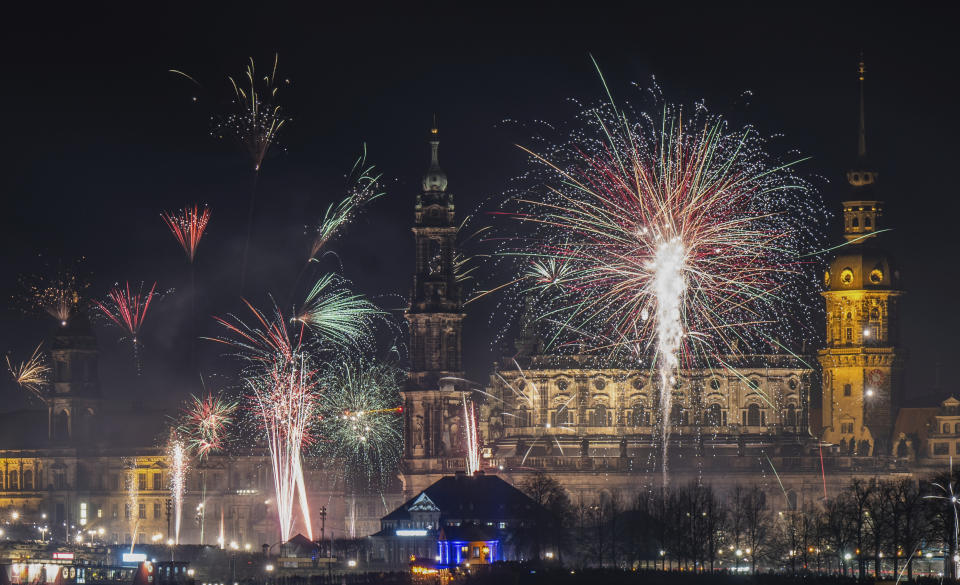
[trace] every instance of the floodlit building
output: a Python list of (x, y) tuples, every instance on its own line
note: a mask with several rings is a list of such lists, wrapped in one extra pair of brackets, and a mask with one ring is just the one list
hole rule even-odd
[(472, 476), (459, 472), (454, 475), (441, 478), (382, 518), (380, 531), (372, 536), (371, 561), (394, 566), (405, 565), (411, 558), (432, 560), (439, 566), (480, 565), (505, 560), (517, 559), (517, 555), (511, 546), (512, 535), (531, 525), (538, 516), (542, 517), (539, 505), (519, 490), (499, 477), (479, 472)]

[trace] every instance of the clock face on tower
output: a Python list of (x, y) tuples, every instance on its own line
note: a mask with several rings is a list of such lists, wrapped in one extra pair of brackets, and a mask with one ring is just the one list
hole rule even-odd
[(871, 388), (876, 389), (880, 387), (883, 383), (885, 377), (883, 372), (879, 369), (875, 369), (868, 372), (867, 377), (867, 381)]

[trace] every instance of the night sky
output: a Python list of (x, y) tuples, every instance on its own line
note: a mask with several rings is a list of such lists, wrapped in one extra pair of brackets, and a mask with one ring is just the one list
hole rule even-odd
[[(18, 307), (17, 275), (82, 256), (91, 275), (90, 294), (100, 297), (115, 281), (157, 281), (161, 290), (175, 289), (152, 308), (144, 328), (144, 376), (136, 377), (128, 344), (118, 344), (119, 331), (98, 324), (103, 388), (110, 398), (171, 406), (199, 387), (189, 352), (198, 346), (201, 369), (214, 390), (227, 382), (235, 367), (212, 342), (192, 342), (188, 266), (159, 214), (195, 202), (210, 204), (213, 216), (196, 260), (200, 336), (217, 333), (211, 315), (240, 310), (239, 271), (250, 185), (249, 160), (236, 145), (211, 138), (208, 114), (229, 94), (226, 75), (239, 75), (251, 55), (262, 69), (280, 52), (281, 102), (292, 120), (264, 165), (260, 180), (247, 297), (262, 307), (270, 292), (283, 304), (291, 300), (309, 241), (303, 229), (343, 194), (344, 177), (366, 143), (370, 159), (383, 173), (387, 193), (332, 247), (339, 255), (320, 268), (336, 268), (396, 316), (405, 304), (413, 268), (412, 206), (429, 159), (425, 136), (435, 113), (441, 129), (441, 164), (457, 197), (458, 215), (488, 211), (523, 165), (521, 129), (502, 121), (565, 120), (575, 111), (567, 99), (600, 100), (603, 91), (589, 56), (594, 54), (618, 98), (630, 99), (655, 76), (669, 100), (688, 103), (701, 98), (718, 114), (734, 108), (766, 134), (783, 133), (787, 143), (813, 158), (800, 169), (822, 188), (822, 198), (833, 212), (847, 193), (843, 174), (856, 154), (857, 91), (856, 66), (861, 48), (867, 61), (867, 141), (886, 204), (887, 245), (899, 263), (905, 290), (902, 346), (908, 352), (906, 394), (920, 402), (954, 390), (954, 336), (960, 323), (955, 306), (958, 202), (952, 175), (957, 160), (956, 53), (950, 24), (942, 15), (815, 7), (791, 2), (791, 12), (702, 12), (690, 5), (675, 13), (588, 3), (530, 11), (513, 5), (440, 3), (394, 11), (368, 3), (284, 12), (265, 4), (203, 13), (185, 4), (154, 15), (131, 10), (23, 13), (8, 19), (3, 44), (2, 136), (3, 256), (0, 349), (22, 359), (54, 329), (50, 318), (25, 315)], [(472, 304), (466, 326), (465, 364), (471, 378), (483, 381), (489, 373), (495, 334), (486, 323), (494, 302)], [(1, 409), (21, 408), (23, 395), (9, 380), (0, 385)], [(168, 69), (185, 70), (204, 84), (203, 92)], [(840, 241), (837, 222), (825, 230)], [(744, 111), (744, 91), (753, 93)]]

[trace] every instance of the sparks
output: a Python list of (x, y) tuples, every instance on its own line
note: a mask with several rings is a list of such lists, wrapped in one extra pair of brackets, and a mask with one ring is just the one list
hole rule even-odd
[(325, 369), (321, 380), (322, 392), (319, 414), (320, 420), (319, 431), (324, 439), (318, 443), (320, 453), (343, 463), (345, 482), (352, 491), (370, 487), (380, 491), (393, 476), (402, 455), (402, 421), (399, 390), (404, 374), (402, 370), (390, 364), (349, 357), (344, 361), (332, 363)]
[(212, 452), (223, 450), (227, 431), (233, 422), (234, 413), (237, 409), (239, 403), (221, 395), (208, 394), (204, 397), (191, 396), (191, 401), (183, 412), (185, 421), (179, 426), (179, 431), (185, 438), (188, 446), (202, 459)]
[(351, 293), (343, 285), (342, 280), (330, 273), (318, 279), (307, 295), (301, 309), (292, 320), (301, 323), (314, 330), (326, 340), (339, 345), (351, 345), (356, 343), (368, 334), (375, 318), (384, 315), (375, 305), (361, 295)]
[(659, 374), (659, 418), (664, 449), (663, 469), (666, 474), (666, 448), (670, 422), (671, 396), (680, 367), (710, 367), (731, 362), (729, 357), (776, 345), (791, 325), (785, 321), (783, 306), (800, 298), (813, 280), (799, 258), (813, 246), (816, 200), (806, 182), (794, 175), (789, 164), (778, 163), (766, 150), (766, 143), (751, 127), (731, 131), (729, 123), (698, 108), (693, 116), (683, 117), (679, 108), (662, 105), (660, 118), (616, 107), (611, 101), (585, 111), (567, 142), (546, 145), (541, 153), (528, 148), (535, 184), (523, 197), (511, 199), (519, 206), (513, 216), (534, 231), (510, 238), (500, 254), (517, 262), (519, 277), (512, 288), (525, 298), (533, 295), (537, 326), (545, 333), (550, 351), (591, 351), (628, 364), (653, 363)]
[(183, 209), (179, 214), (162, 213), (161, 216), (183, 249), (190, 264), (194, 261), (197, 248), (209, 221), (210, 215), (210, 209), (205, 205), (202, 209), (197, 205)]
[(120, 328), (124, 329), (131, 339), (134, 349), (134, 357), (137, 364), (138, 374), (142, 374), (142, 365), (140, 361), (138, 336), (155, 293), (156, 283), (152, 285), (151, 289), (144, 295), (142, 287), (138, 293), (132, 293), (129, 282), (123, 288), (116, 286), (109, 291), (106, 302), (94, 300), (95, 304), (108, 319)]
[(28, 360), (17, 364), (11, 363), (10, 355), (6, 356), (8, 370), (16, 383), (22, 388), (28, 391), (45, 402), (48, 398), (47, 391), (50, 381), (51, 369), (47, 363), (45, 355), (40, 351), (42, 344), (38, 344)]
[(184, 445), (179, 439), (173, 439), (168, 448), (168, 460), (170, 471), (169, 477), (175, 529), (174, 536), (174, 543), (179, 545), (179, 540), (182, 515), (183, 499), (186, 486), (186, 476), (188, 468)]

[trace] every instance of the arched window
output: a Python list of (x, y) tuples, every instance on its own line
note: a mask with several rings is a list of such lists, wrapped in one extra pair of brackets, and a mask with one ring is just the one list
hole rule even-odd
[(943, 431), (941, 431), (945, 434), (950, 434), (950, 427), (949, 423), (944, 423), (943, 426)]
[(678, 426), (683, 424), (684, 413), (681, 404), (674, 404), (671, 410), (670, 421), (671, 425)]
[(566, 405), (561, 405), (556, 412), (555, 421), (556, 426), (568, 424), (569, 420), (569, 411)]
[(872, 225), (871, 218), (868, 216), (864, 218), (864, 226), (867, 227), (871, 227)]
[(851, 226), (854, 227), (859, 227), (859, 220), (857, 217), (853, 217), (851, 221)]
[(19, 476), (17, 470), (11, 470), (8, 474), (8, 491), (15, 491), (19, 489)]
[(642, 403), (636, 403), (632, 409), (632, 419), (630, 422), (630, 426), (636, 427), (643, 426), (649, 426), (649, 414)]
[(55, 439), (61, 440), (65, 440), (69, 439), (69, 415), (65, 409), (56, 416), (54, 434)]
[(785, 425), (789, 427), (797, 427), (797, 421), (796, 410), (793, 404), (787, 406), (785, 414)]
[(607, 410), (605, 406), (601, 404), (597, 404), (594, 408), (591, 414), (590, 423), (591, 426), (605, 426), (607, 422)]
[(751, 404), (747, 410), (747, 426), (761, 426), (761, 415), (759, 406), (755, 404)]
[(705, 410), (705, 419), (704, 424), (707, 426), (721, 426), (722, 422), (722, 411), (719, 404), (713, 403)]
[(33, 470), (28, 469), (23, 472), (23, 489), (26, 490), (31, 491), (34, 489), (34, 485)]
[(517, 413), (517, 419), (516, 417), (518, 427), (526, 427), (530, 426), (530, 411), (522, 407)]
[(960, 434), (960, 423), (955, 423), (954, 427), (954, 431), (956, 434)]

